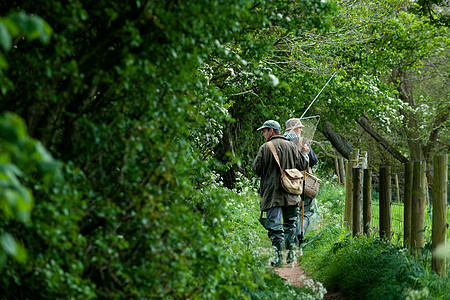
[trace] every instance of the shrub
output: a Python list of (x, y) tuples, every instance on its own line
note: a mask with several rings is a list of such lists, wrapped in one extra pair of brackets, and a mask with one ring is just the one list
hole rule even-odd
[(435, 274), (404, 250), (399, 250), (392, 245), (371, 237), (362, 236), (356, 239), (352, 239), (347, 231), (334, 225), (329, 225), (319, 233), (312, 237), (307, 245), (305, 245), (302, 266), (317, 279), (324, 283), (327, 289), (339, 289), (344, 293), (355, 299), (403, 299), (408, 295), (419, 294), (424, 295), (424, 299), (439, 299), (445, 296), (450, 286), (449, 281), (441, 278)]

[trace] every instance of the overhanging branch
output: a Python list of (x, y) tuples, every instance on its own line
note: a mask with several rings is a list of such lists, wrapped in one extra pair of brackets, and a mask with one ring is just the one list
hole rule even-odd
[(392, 155), (398, 160), (402, 163), (404, 163), (408, 162), (408, 159), (402, 155), (399, 151), (392, 146), (391, 143), (381, 136), (381, 135), (371, 128), (369, 120), (364, 116), (363, 116), (358, 120), (355, 121), (368, 133), (382, 146)]

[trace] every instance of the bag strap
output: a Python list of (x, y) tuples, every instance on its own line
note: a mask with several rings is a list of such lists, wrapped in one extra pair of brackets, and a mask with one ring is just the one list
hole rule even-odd
[(282, 169), (280, 164), (278, 155), (274, 146), (272, 142), (270, 141), (266, 143), (269, 145), (270, 150), (271, 150), (276, 161), (279, 167), (282, 174), (284, 174), (284, 173), (283, 169)]

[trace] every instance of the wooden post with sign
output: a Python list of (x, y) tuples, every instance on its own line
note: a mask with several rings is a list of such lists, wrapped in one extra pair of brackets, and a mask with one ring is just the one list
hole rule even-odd
[(339, 165), (338, 161), (339, 159), (338, 157), (334, 157), (334, 163), (335, 171), (337, 178), (338, 183), (341, 183), (341, 181), (339, 169)]

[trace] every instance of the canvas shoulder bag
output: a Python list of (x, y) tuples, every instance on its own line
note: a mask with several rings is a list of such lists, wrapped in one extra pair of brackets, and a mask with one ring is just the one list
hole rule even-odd
[(303, 174), (297, 169), (288, 169), (282, 170), (277, 153), (273, 144), (270, 140), (268, 143), (269, 147), (272, 152), (275, 159), (280, 169), (281, 175), (280, 181), (282, 186), (286, 192), (292, 194), (301, 195), (303, 188)]

